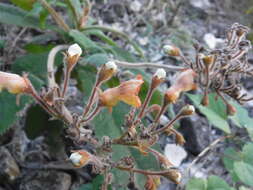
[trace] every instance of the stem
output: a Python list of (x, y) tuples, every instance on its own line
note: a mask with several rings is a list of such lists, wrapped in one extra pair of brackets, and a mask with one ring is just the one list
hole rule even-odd
[(153, 171), (145, 170), (130, 168), (119, 166), (118, 166), (115, 168), (125, 171), (133, 172), (145, 175), (164, 175), (168, 173), (168, 170), (160, 171)]
[(209, 67), (210, 66), (206, 65), (206, 83), (204, 93), (204, 97), (208, 96), (208, 90), (210, 82), (209, 75)]
[(70, 77), (70, 71), (67, 67), (66, 70), (64, 78), (63, 89), (61, 97), (64, 98), (65, 94), (67, 90), (68, 85)]
[(128, 68), (161, 68), (172, 71), (180, 71), (184, 69), (186, 68), (184, 67), (174, 66), (161, 64), (155, 63), (143, 63), (145, 62), (133, 63), (126, 62), (124, 61), (114, 60), (117, 65)]
[(69, 32), (70, 30), (69, 26), (67, 25), (63, 19), (51, 6), (46, 0), (39, 0), (40, 2), (44, 7), (51, 15), (59, 26), (61, 28), (66, 32)]
[(158, 129), (151, 134), (154, 135), (155, 135), (163, 132), (167, 129), (171, 128), (176, 121), (182, 117), (181, 113), (180, 115), (179, 113), (175, 118), (170, 121), (167, 125), (159, 129)]
[(165, 103), (163, 103), (163, 105), (161, 109), (160, 110), (160, 111), (153, 122), (155, 125), (157, 124), (161, 116), (165, 111), (167, 108), (169, 104)]
[(179, 56), (182, 60), (187, 66), (191, 67), (193, 65), (189, 62), (191, 61), (188, 61), (184, 55), (180, 52), (180, 55)]
[(216, 90), (217, 95), (220, 97), (225, 104), (225, 105), (229, 105), (229, 104), (222, 94), (221, 95), (220, 91)]
[(96, 88), (100, 86), (101, 83), (97, 80), (96, 79), (95, 85), (94, 85), (92, 90), (91, 95), (88, 100), (88, 104), (87, 105), (84, 109), (83, 113), (82, 114), (83, 119), (87, 114), (89, 112), (94, 100), (96, 93)]
[(90, 115), (84, 120), (81, 122), (87, 122), (91, 120), (100, 112), (102, 107), (98, 105)]
[(134, 123), (134, 124), (140, 119), (144, 116), (145, 110), (148, 104), (149, 103), (153, 93), (155, 89), (153, 88), (152, 87), (152, 83), (149, 88), (148, 93), (141, 108), (141, 110), (138, 115), (137, 118), (137, 119)]
[(49, 53), (47, 63), (48, 80), (48, 85), (50, 89), (52, 89), (56, 86), (57, 86), (55, 79), (54, 72), (54, 63), (56, 55), (59, 51), (67, 49), (69, 47), (66, 45), (58, 45), (51, 49), (51, 51)]

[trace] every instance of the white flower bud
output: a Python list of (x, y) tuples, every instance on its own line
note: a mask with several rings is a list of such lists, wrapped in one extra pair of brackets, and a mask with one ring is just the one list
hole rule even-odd
[(163, 49), (164, 53), (165, 53), (171, 56), (179, 56), (180, 55), (180, 51), (178, 47), (170, 45), (166, 45), (162, 47), (164, 48)]
[(194, 114), (195, 112), (195, 107), (192, 105), (187, 105), (183, 107), (181, 111), (181, 114), (185, 116)]
[(113, 69), (111, 70), (115, 71), (117, 70), (117, 66), (114, 61), (109, 61), (106, 63), (105, 64), (106, 69)]
[(157, 69), (156, 73), (153, 75), (158, 77), (158, 79), (162, 79), (166, 78), (166, 71), (165, 70), (160, 68), (161, 69)]
[(68, 50), (68, 54), (71, 56), (75, 56), (76, 55), (80, 56), (82, 54), (82, 50), (78, 44), (76, 43), (74, 44), (70, 46), (69, 46)]
[(69, 158), (70, 158), (70, 159), (74, 166), (75, 165), (79, 165), (82, 157), (82, 155), (77, 152), (75, 152), (71, 154)]
[(198, 55), (199, 59), (202, 59), (206, 57), (203, 53), (199, 53)]
[(165, 45), (163, 46), (163, 50), (165, 53), (169, 52), (174, 49), (174, 47), (170, 45)]

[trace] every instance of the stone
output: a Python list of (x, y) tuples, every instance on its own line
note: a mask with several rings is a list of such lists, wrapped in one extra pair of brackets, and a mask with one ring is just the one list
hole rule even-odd
[(0, 178), (6, 179), (11, 182), (12, 181), (14, 181), (20, 174), (20, 170), (16, 162), (9, 151), (9, 150), (4, 147), (0, 147)]
[[(68, 174), (63, 172), (50, 170), (51, 171), (36, 171), (36, 173), (27, 175), (25, 179), (21, 182), (20, 186), (20, 190), (43, 190), (47, 189), (60, 190), (69, 190), (71, 185), (71, 176)], [(30, 176), (33, 175), (32, 177)]]
[(183, 147), (180, 146), (175, 144), (167, 144), (165, 147), (164, 153), (167, 158), (168, 159), (169, 159), (172, 164), (177, 167), (179, 167), (184, 159), (187, 157), (187, 154)]
[(224, 41), (223, 39), (217, 38), (213, 35), (215, 34), (209, 33), (208, 33), (204, 35), (203, 39), (209, 48), (212, 49), (216, 48), (216, 47), (219, 43), (223, 43)]
[(204, 117), (200, 117), (196, 115), (188, 118), (184, 118), (180, 120), (180, 125), (179, 132), (181, 132), (184, 137), (186, 141), (185, 145), (184, 146), (187, 151), (196, 156), (210, 144), (210, 129), (207, 127), (209, 126), (208, 122)]

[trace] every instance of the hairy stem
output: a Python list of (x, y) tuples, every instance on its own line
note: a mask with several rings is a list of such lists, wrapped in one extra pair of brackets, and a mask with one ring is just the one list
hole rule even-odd
[(67, 25), (63, 19), (51, 6), (46, 0), (39, 0), (40, 2), (43, 6), (48, 11), (59, 26), (61, 28), (66, 32), (69, 32), (70, 30), (69, 26)]
[(123, 61), (115, 60), (114, 60), (117, 65), (128, 68), (161, 68), (172, 71), (180, 71), (186, 68), (184, 67), (174, 66), (161, 64), (153, 63), (142, 63), (144, 62), (136, 63), (131, 63)]

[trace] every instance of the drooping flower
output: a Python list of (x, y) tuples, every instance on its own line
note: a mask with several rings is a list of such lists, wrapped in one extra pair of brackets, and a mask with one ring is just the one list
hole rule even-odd
[(187, 69), (178, 75), (178, 76), (175, 80), (174, 84), (166, 91), (165, 96), (165, 100), (169, 103), (175, 103), (179, 97), (181, 93), (182, 92), (186, 92), (191, 90), (195, 90), (197, 87), (197, 86), (194, 82), (194, 78), (196, 77), (196, 73), (191, 69)]
[(144, 82), (141, 75), (137, 75), (137, 77), (128, 81), (122, 82), (119, 86), (105, 90), (104, 92), (100, 92), (99, 97), (101, 107), (102, 106), (108, 107), (110, 109), (118, 103), (118, 101), (122, 101), (134, 107), (140, 107), (141, 105), (141, 101), (139, 97), (138, 96), (141, 86)]
[(0, 92), (3, 89), (7, 89), (8, 91), (9, 92), (13, 94), (28, 93), (29, 91), (29, 83), (27, 78), (19, 76), (19, 75), (0, 71)]
[(76, 150), (78, 151), (73, 151), (73, 152), (70, 156), (69, 158), (74, 166), (77, 167), (83, 167), (89, 163), (90, 160), (91, 162), (91, 154), (86, 151), (82, 150)]

